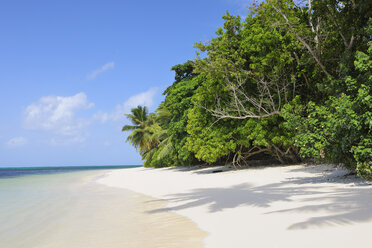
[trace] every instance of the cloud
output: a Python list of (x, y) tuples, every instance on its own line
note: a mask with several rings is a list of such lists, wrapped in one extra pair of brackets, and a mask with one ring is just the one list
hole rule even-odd
[(123, 105), (124, 107), (124, 113), (129, 113), (131, 109), (138, 106), (139, 105), (150, 107), (152, 107), (154, 103), (153, 100), (154, 97), (158, 90), (158, 88), (152, 88), (147, 91), (130, 97), (127, 101), (125, 101)]
[(46, 96), (39, 99), (39, 101), (28, 106), (25, 111), (24, 128), (32, 130), (36, 130), (49, 131), (60, 135), (69, 136), (78, 136), (81, 129), (88, 125), (89, 121), (85, 119), (76, 117), (76, 112), (80, 110), (88, 109), (94, 106), (94, 104), (89, 102), (85, 93), (79, 93), (75, 95), (66, 97), (60, 96)]
[(92, 80), (94, 79), (100, 74), (110, 69), (114, 68), (115, 64), (114, 62), (109, 62), (97, 69), (88, 74), (87, 77), (88, 80)]
[(11, 139), (5, 144), (9, 147), (20, 147), (25, 145), (29, 142), (28, 141), (26, 138), (22, 137), (15, 137)]
[(117, 105), (112, 111), (107, 113), (101, 112), (98, 113), (94, 115), (94, 118), (99, 120), (103, 123), (104, 123), (110, 120), (112, 121), (116, 121), (124, 119), (124, 114), (128, 114), (132, 108), (134, 108), (138, 106), (139, 105), (143, 106), (152, 107), (154, 103), (154, 98), (156, 94), (159, 90), (158, 88), (150, 88), (150, 89), (146, 91), (132, 96), (127, 99), (124, 103), (120, 104)]

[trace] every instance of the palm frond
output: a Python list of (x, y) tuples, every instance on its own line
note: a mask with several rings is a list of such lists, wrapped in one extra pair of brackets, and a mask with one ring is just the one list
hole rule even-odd
[(159, 123), (164, 125), (169, 123), (172, 117), (171, 112), (170, 114), (169, 110), (164, 107), (162, 108), (160, 108), (156, 110), (157, 116), (157, 120)]
[(128, 131), (137, 129), (139, 126), (129, 125), (125, 125), (122, 129), (122, 131)]
[(166, 145), (162, 147), (162, 149), (158, 155), (157, 159), (161, 159), (167, 155), (174, 149), (173, 146), (172, 142), (168, 142), (165, 144)]

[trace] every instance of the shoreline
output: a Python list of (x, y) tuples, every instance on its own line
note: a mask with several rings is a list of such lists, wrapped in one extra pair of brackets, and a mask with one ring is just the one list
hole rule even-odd
[(362, 246), (369, 243), (369, 234), (372, 227), (372, 186), (364, 181), (353, 176), (348, 176), (348, 171), (328, 165), (292, 165), (294, 166), (258, 167), (240, 170), (229, 170), (218, 173), (211, 173), (217, 168), (180, 168), (176, 167), (155, 169), (143, 167), (112, 171), (96, 181), (111, 187), (123, 188), (159, 199), (167, 201), (167, 205), (154, 211), (154, 213), (172, 211), (188, 218), (192, 221), (202, 230), (209, 234), (203, 241), (206, 248), (231, 247), (293, 247), (350, 247), (356, 245)]
[(79, 248), (83, 247), (96, 248), (117, 248), (121, 247), (132, 248), (144, 247), (149, 248), (181, 248), (188, 247), (203, 248), (202, 240), (207, 234), (197, 228), (195, 224), (184, 216), (171, 212), (159, 212), (151, 214), (154, 210), (165, 207), (166, 203), (155, 198), (126, 189), (109, 187), (96, 182), (113, 170), (93, 171), (88, 170), (63, 173), (39, 174), (10, 177), (0, 179), (0, 230), (0, 239), (1, 247), (15, 247), (44, 248), (57, 247)]

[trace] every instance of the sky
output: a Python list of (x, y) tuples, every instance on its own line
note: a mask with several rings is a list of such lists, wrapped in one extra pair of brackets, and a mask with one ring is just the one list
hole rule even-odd
[(0, 166), (59, 166), (90, 165), (140, 165), (142, 161), (135, 149), (125, 142), (128, 133), (121, 132), (122, 125), (130, 124), (124, 115), (138, 105), (147, 105), (152, 112), (164, 98), (162, 92), (173, 82), (174, 73), (169, 69), (174, 65), (195, 59), (194, 42), (205, 42), (215, 36), (215, 31), (223, 24), (222, 15), (228, 11), (232, 14), (246, 16), (249, 1), (237, 0), (196, 0), (181, 1), (169, 0), (115, 1), (73, 0), (53, 1), (3, 0), (0, 6)]

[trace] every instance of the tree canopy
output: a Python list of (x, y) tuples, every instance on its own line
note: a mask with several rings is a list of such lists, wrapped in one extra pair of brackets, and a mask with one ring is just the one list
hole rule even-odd
[(153, 167), (220, 163), (231, 163), (235, 166), (250, 164), (251, 159), (269, 159), (284, 163), (292, 163), (306, 159), (336, 163), (341, 163), (365, 177), (372, 177), (372, 140), (371, 136), (372, 118), (372, 64), (371, 60), (372, 52), (372, 3), (367, 0), (324, 0), (290, 1), (267, 0), (250, 6), (250, 13), (244, 20), (227, 12), (223, 17), (225, 24), (216, 31), (216, 36), (205, 43), (196, 43), (197, 55), (194, 61), (187, 61), (171, 68), (175, 73), (174, 82), (164, 91), (165, 99), (154, 113), (148, 115), (146, 107), (136, 107), (128, 117), (134, 126), (124, 126), (123, 131), (133, 130), (127, 140), (138, 149), (144, 160), (144, 165)]

